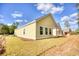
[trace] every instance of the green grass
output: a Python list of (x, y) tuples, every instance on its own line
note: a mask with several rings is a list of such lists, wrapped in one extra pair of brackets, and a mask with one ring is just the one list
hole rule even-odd
[(8, 35), (10, 36), (6, 36), (6, 45), (5, 43), (6, 52), (3, 54), (1, 55), (8, 56), (33, 56), (38, 55), (44, 51), (54, 46), (57, 46), (62, 44), (66, 42), (68, 40), (62, 37), (60, 38), (52, 38), (40, 40), (29, 41), (25, 41), (21, 40), (23, 38), (14, 37), (16, 36)]

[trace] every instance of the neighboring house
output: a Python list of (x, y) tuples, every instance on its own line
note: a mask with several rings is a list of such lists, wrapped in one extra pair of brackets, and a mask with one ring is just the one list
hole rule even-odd
[(63, 30), (63, 34), (66, 35), (70, 35), (71, 31), (72, 32), (70, 28), (64, 28)]
[(19, 37), (30, 39), (36, 40), (37, 39), (49, 38), (52, 37), (57, 36), (61, 36), (62, 35), (62, 31), (60, 25), (56, 23), (51, 14), (49, 14), (47, 15), (42, 17), (29, 23), (24, 26), (20, 28), (15, 29), (15, 35)]

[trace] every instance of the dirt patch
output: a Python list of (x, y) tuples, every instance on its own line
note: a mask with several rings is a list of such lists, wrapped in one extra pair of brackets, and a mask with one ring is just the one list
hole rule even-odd
[(63, 44), (59, 46), (57, 46), (48, 50), (49, 51), (45, 51), (44, 53), (41, 53), (41, 55), (46, 55), (53, 56), (51, 55), (55, 56), (56, 54), (56, 56), (61, 55), (79, 55), (79, 35), (72, 35), (74, 36), (70, 36), (66, 38), (69, 39), (68, 41)]

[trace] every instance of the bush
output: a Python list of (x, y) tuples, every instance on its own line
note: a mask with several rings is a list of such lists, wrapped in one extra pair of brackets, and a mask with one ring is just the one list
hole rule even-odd
[(79, 32), (72, 32), (69, 34), (74, 35), (78, 35), (79, 33)]
[(76, 32), (79, 33), (79, 29), (77, 29)]

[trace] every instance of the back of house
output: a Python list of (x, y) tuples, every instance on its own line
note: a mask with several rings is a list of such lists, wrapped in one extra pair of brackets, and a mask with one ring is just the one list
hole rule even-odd
[(62, 31), (60, 25), (56, 23), (56, 22), (52, 16), (53, 15), (49, 14), (43, 17), (38, 19), (36, 23), (36, 38), (39, 39), (47, 38), (56, 37), (62, 35)]
[(53, 37), (62, 35), (62, 31), (60, 27), (55, 21), (51, 14), (47, 14), (47, 15), (37, 19), (37, 20), (31, 22), (20, 28), (16, 29), (15, 30), (15, 35), (19, 37), (30, 39), (37, 40), (35, 39), (40, 39)]

